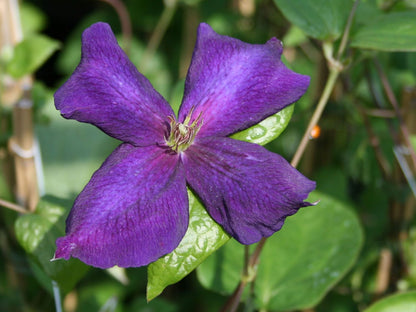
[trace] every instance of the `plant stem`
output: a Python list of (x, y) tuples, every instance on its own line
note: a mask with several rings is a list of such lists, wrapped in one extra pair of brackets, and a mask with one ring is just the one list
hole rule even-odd
[(380, 77), (383, 87), (388, 99), (394, 110), (396, 114), (396, 117), (399, 122), (400, 131), (401, 131), (403, 138), (405, 144), (411, 157), (413, 166), (413, 170), (416, 170), (416, 153), (411, 143), (410, 139), (410, 135), (407, 127), (404, 121), (404, 119), (399, 107), (398, 102), (396, 98), (386, 75), (384, 72), (380, 63), (376, 58), (374, 61), (376, 69)]
[(139, 66), (141, 71), (145, 72), (151, 58), (159, 46), (162, 39), (173, 17), (176, 10), (177, 4), (177, 0), (165, 0), (165, 6), (161, 16), (153, 32), (146, 49), (143, 54), (142, 59)]
[[(311, 118), (309, 124), (291, 162), (292, 167), (297, 167), (309, 141), (309, 137), (312, 130), (317, 124), (328, 101), (339, 75), (342, 70), (342, 66), (330, 66), (330, 73), (326, 82), (323, 92)], [(257, 245), (248, 262), (248, 268), (244, 268), (244, 272), (250, 272), (251, 276), (249, 282), (252, 282), (255, 278), (260, 255), (267, 240), (267, 238), (262, 238)], [(227, 302), (221, 311), (223, 312), (227, 311), (232, 312), (236, 311), (241, 298), (241, 296), (248, 281), (243, 275), (242, 279), (236, 289)], [(334, 60), (329, 61), (330, 65)]]
[[(309, 136), (312, 130), (319, 120), (331, 94), (341, 70), (342, 70), (339, 66), (330, 67), (330, 75), (329, 75), (323, 92), (317, 106), (301, 141), (291, 163), (292, 167), (297, 167), (298, 164), (304, 152), (309, 141)], [(236, 311), (242, 295), (244, 288), (248, 282), (252, 282), (255, 278), (260, 255), (267, 240), (267, 238), (262, 238), (257, 245), (248, 262), (248, 268), (244, 268), (244, 271), (251, 275), (248, 280), (244, 275), (242, 279), (234, 292), (221, 311), (223, 312), (227, 311), (232, 312)]]
[(344, 52), (348, 42), (348, 39), (350, 31), (352, 24), (353, 19), (355, 15), (356, 10), (360, 1), (359, 0), (355, 0), (355, 1), (349, 14), (345, 30), (344, 31), (343, 35), (338, 51), (337, 56), (337, 60), (340, 60)]
[(310, 134), (314, 127), (317, 125), (320, 118), (331, 94), (334, 87), (337, 79), (340, 73), (340, 71), (336, 69), (330, 69), (330, 73), (327, 80), (324, 90), (321, 96), (317, 106), (311, 118), (307, 128), (291, 162), (292, 167), (297, 167), (304, 152), (309, 141)]
[(224, 306), (221, 310), (221, 312), (235, 312), (237, 309), (242, 295), (245, 287), (247, 284), (252, 282), (255, 278), (260, 255), (265, 243), (268, 238), (262, 238), (257, 245), (252, 255), (248, 258), (248, 250), (249, 250), (248, 246), (244, 246), (245, 250), (245, 258), (243, 272), (241, 280), (239, 284), (233, 293), (229, 298)]
[(119, 18), (121, 24), (123, 39), (124, 46), (124, 50), (128, 55), (130, 51), (130, 50), (132, 35), (132, 28), (130, 16), (126, 7), (122, 0), (100, 0), (107, 3), (113, 7), (117, 14)]
[(28, 213), (28, 212), (25, 208), (21, 206), (7, 201), (2, 199), (0, 199), (0, 206), (10, 209), (23, 214)]
[[(343, 71), (344, 67), (341, 62), (341, 58), (346, 48), (352, 23), (359, 1), (360, 0), (355, 0), (354, 4), (350, 12), (346, 26), (343, 34), (342, 41), (337, 52), (337, 59), (333, 58), (333, 43), (323, 43), (324, 54), (327, 60), (329, 69), (329, 74), (324, 89), (306, 130), (291, 162), (291, 165), (296, 168), (297, 167), (309, 141), (310, 134), (313, 128), (317, 125), (328, 102), (330, 96), (333, 90), (339, 74)], [(248, 267), (244, 268), (244, 272), (248, 272), (248, 276), (243, 276), (238, 286), (221, 311), (228, 311), (232, 312), (236, 311), (242, 295), (245, 285), (255, 280), (260, 255), (267, 240), (267, 238), (262, 238), (257, 245), (255, 250), (248, 261)]]
[(58, 312), (62, 312), (62, 303), (60, 291), (58, 283), (56, 281), (52, 280), (52, 285), (54, 298), (55, 304), (55, 311)]
[(369, 138), (369, 142), (373, 149), (377, 160), (381, 169), (384, 178), (387, 179), (391, 176), (392, 171), (388, 162), (384, 155), (380, 145), (380, 140), (377, 136), (373, 129), (370, 121), (364, 109), (357, 104), (359, 103), (355, 103), (358, 111), (361, 116)]

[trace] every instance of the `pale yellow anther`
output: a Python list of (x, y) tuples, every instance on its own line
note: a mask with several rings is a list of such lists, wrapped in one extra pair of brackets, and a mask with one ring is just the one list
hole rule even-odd
[(191, 145), (194, 140), (196, 135), (202, 126), (201, 113), (198, 116), (192, 123), (193, 124), (189, 125), (190, 119), (191, 121), (192, 113), (194, 108), (192, 107), (189, 113), (185, 119), (183, 123), (179, 123), (173, 116), (169, 116), (168, 118), (170, 122), (170, 132), (168, 140), (165, 138), (167, 144), (171, 149), (177, 153), (184, 151)]

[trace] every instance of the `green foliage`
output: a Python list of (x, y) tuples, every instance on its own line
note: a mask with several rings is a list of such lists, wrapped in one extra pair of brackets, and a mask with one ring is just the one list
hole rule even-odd
[(68, 201), (64, 203), (55, 197), (45, 197), (37, 206), (36, 213), (22, 215), (15, 221), (15, 230), (18, 241), (30, 257), (32, 268), (42, 284), (51, 292), (52, 281), (56, 281), (64, 293), (69, 292), (84, 275), (87, 271), (89, 267), (77, 259), (71, 259), (68, 261), (50, 261), (53, 257), (55, 249), (55, 240), (59, 237), (65, 235), (64, 224), (68, 205)]
[(340, 37), (344, 29), (348, 15), (353, 3), (351, 0), (333, 0), (329, 1), (325, 0), (274, 0), (275, 3), (289, 21), (304, 31), (307, 35), (317, 39), (328, 41), (333, 41)]
[(416, 52), (416, 11), (407, 11), (405, 12), (395, 12), (382, 15), (365, 25), (359, 28), (352, 38), (351, 42), (351, 46), (357, 48), (391, 52), (396, 51), (401, 51)]
[(242, 131), (232, 135), (231, 138), (239, 140), (246, 141), (261, 145), (265, 145), (272, 141), (280, 135), (284, 130), (288, 124), (291, 118), (294, 109), (294, 105), (291, 105), (286, 108), (275, 114), (265, 119), (258, 124), (251, 127)]
[(22, 2), (20, 9), (20, 18), (22, 22), (22, 26), (23, 36), (26, 37), (30, 36), (32, 34), (37, 33), (41, 31), (45, 28), (47, 22), (47, 18), (45, 14), (38, 8), (31, 4), (27, 2)]
[(15, 78), (19, 78), (27, 74), (31, 74), (37, 70), (60, 46), (59, 42), (42, 35), (33, 35), (27, 38), (26, 38), (15, 47), (13, 52), (13, 56), (6, 68), (8, 73)]
[(224, 231), (208, 214), (205, 209), (196, 197), (189, 190), (190, 219), (187, 231), (179, 246), (172, 252), (149, 265), (148, 270), (147, 301), (150, 301), (160, 294), (166, 286), (176, 283), (191, 272), (211, 254), (229, 240), (229, 236)]
[(416, 291), (411, 291), (413, 292), (401, 293), (396, 294), (385, 298), (377, 302), (367, 309), (364, 310), (364, 312), (407, 312), (414, 311), (416, 306)]
[[(312, 307), (318, 303), (333, 285), (337, 283), (348, 271), (356, 261), (363, 242), (363, 236), (361, 226), (351, 207), (345, 203), (319, 192), (314, 192), (311, 200), (321, 200), (317, 206), (302, 209), (295, 215), (287, 219), (286, 223), (281, 230), (268, 240), (260, 256), (260, 262), (254, 288), (255, 303), (258, 309), (276, 311), (285, 311)], [(234, 241), (230, 242), (199, 266), (197, 270), (198, 278), (203, 285), (211, 290), (227, 294), (231, 294), (241, 278), (243, 262), (244, 247)]]
[[(317, 206), (305, 208), (287, 220), (281, 231), (269, 238), (262, 252), (255, 282), (247, 286), (243, 296), (246, 303), (245, 310), (282, 311), (311, 307), (318, 312), (355, 312), (367, 306), (365, 312), (410, 311), (416, 304), (415, 218), (397, 209), (412, 196), (404, 179), (398, 182), (399, 168), (390, 177), (380, 168), (373, 144), (377, 143), (390, 169), (397, 167), (392, 150), (399, 129), (372, 61), (376, 57), (407, 117), (414, 118), (414, 109), (404, 111), (406, 102), (405, 91), (414, 89), (416, 78), (416, 55), (416, 30), (415, 1), (361, 0), (354, 17), (345, 52), (340, 59), (343, 71), (320, 122), (322, 137), (310, 142), (300, 166), (302, 172), (317, 181), (318, 189), (311, 200), (321, 200)], [(189, 192), (190, 208), (190, 223), (187, 233), (177, 249), (145, 268), (124, 269), (130, 282), (125, 286), (101, 270), (89, 270), (82, 283), (76, 285), (89, 268), (76, 259), (49, 262), (54, 253), (56, 238), (64, 235), (64, 221), (73, 201), (63, 202), (54, 197), (43, 198), (35, 214), (17, 216), (14, 211), (3, 211), (0, 223), (0, 294), (0, 310), (52, 311), (52, 296), (44, 296), (40, 285), (51, 293), (52, 280), (57, 281), (64, 294), (74, 289), (78, 303), (76, 311), (216, 311), (227, 298), (232, 293), (242, 277), (244, 247), (233, 240), (209, 216), (196, 195)], [(309, 91), (296, 105), (295, 114), (292, 106), (250, 128), (235, 134), (231, 138), (264, 145), (289, 159), (296, 149), (323, 88), (327, 73), (327, 66), (321, 49), (324, 41), (333, 48), (335, 58), (354, 0), (289, 0), (253, 1), (252, 13), (243, 13), (242, 5), (252, 1), (194, 0), (178, 0), (175, 14), (154, 54), (144, 63), (143, 56), (165, 6), (164, 2), (125, 0), (131, 18), (133, 36), (128, 57), (178, 112), (183, 95), (184, 80), (182, 76), (188, 66), (198, 23), (206, 21), (217, 31), (253, 43), (262, 43), (274, 36), (284, 40), (284, 60), (293, 70), (311, 76)], [(119, 143), (92, 126), (63, 119), (54, 108), (52, 95), (64, 78), (69, 76), (80, 60), (81, 32), (93, 22), (102, 21), (110, 23), (122, 46), (121, 23), (113, 8), (107, 4), (77, 0), (69, 5), (53, 0), (29, 1), (19, 2), (24, 40), (16, 48), (4, 47), (0, 53), (0, 97), (8, 87), (9, 75), (16, 78), (35, 73), (60, 46), (58, 42), (38, 33), (42, 31), (65, 42), (62, 52), (39, 72), (38, 78), (48, 80), (35, 84), (32, 90), (37, 137), (41, 147), (46, 192), (62, 198), (74, 198), (107, 156)], [(13, 126), (11, 109), (0, 104), (0, 199), (14, 201), (9, 183), (13, 169), (5, 154)], [(381, 248), (392, 251), (395, 278), (390, 280), (389, 289), (407, 290), (373, 303)], [(360, 258), (356, 261), (363, 242), (363, 230), (367, 239)], [(411, 139), (416, 147), (412, 123), (408, 123)], [(20, 283), (16, 286), (10, 277), (17, 272)], [(13, 225), (22, 251), (11, 234)], [(354, 211), (359, 213), (364, 230), (360, 226)], [(82, 11), (72, 9), (82, 2)], [(186, 278), (197, 267), (197, 275)], [(147, 296), (144, 291), (148, 272)], [(389, 118), (380, 118), (378, 114), (388, 114)], [(181, 280), (175, 287), (164, 288)], [(32, 3), (43, 6), (37, 9)]]
[[(197, 198), (189, 191), (190, 219), (188, 229), (184, 237), (178, 247), (172, 252), (149, 265), (148, 272), (147, 300), (151, 300), (160, 294), (164, 288), (177, 282), (190, 273), (210, 255), (229, 240), (229, 236), (208, 214)], [(256, 125), (232, 136), (233, 138), (263, 145), (266, 144), (278, 136), (287, 127), (293, 111), (293, 104), (287, 108)], [(173, 106), (177, 109), (179, 101), (175, 100)], [(180, 84), (177, 88), (177, 92), (183, 91)], [(173, 96), (174, 99), (178, 97)]]

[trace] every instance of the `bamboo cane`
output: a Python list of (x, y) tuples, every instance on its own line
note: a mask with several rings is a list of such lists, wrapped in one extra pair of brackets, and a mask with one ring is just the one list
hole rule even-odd
[[(30, 211), (34, 211), (38, 201), (39, 197), (36, 174), (35, 157), (32, 102), (31, 97), (32, 79), (29, 75), (18, 79), (14, 79), (2, 73), (0, 83), (3, 89), (1, 100), (1, 104), (5, 106), (11, 106), (13, 111), (13, 118), (12, 123), (13, 133), (8, 143), (8, 148), (9, 152), (12, 156), (14, 168), (15, 180), (13, 187), (17, 202)], [(15, 47), (23, 38), (20, 22), (18, 0), (0, 0), (0, 50)]]

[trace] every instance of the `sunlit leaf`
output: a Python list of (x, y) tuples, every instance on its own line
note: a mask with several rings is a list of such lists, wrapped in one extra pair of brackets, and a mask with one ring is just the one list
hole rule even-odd
[(149, 265), (148, 272), (147, 299), (151, 300), (160, 294), (164, 288), (177, 282), (192, 271), (213, 252), (229, 240), (229, 237), (224, 231), (208, 214), (196, 197), (190, 192), (188, 192), (190, 209), (190, 216), (189, 225), (186, 233), (179, 246), (172, 252)]
[(24, 38), (25, 37), (31, 34), (42, 31), (46, 25), (47, 18), (45, 14), (39, 9), (35, 6), (26, 1), (20, 4), (20, 19), (22, 23), (22, 29)]
[[(228, 241), (229, 237), (224, 231), (208, 214), (203, 206), (193, 194), (189, 192), (190, 206), (190, 223), (186, 234), (179, 246), (171, 253), (161, 258), (148, 266), (148, 274), (147, 299), (150, 300), (157, 296), (169, 285), (176, 283), (191, 272), (210, 255)], [(282, 131), (286, 128), (293, 112), (293, 104), (280, 112), (264, 120), (259, 124), (231, 136), (233, 138), (263, 145), (268, 143), (280, 135)], [(183, 89), (183, 83), (179, 83), (176, 88), (176, 96), (174, 91), (173, 96), (174, 100), (173, 105), (174, 109), (177, 110), (180, 102), (178, 95)]]
[[(310, 200), (322, 200), (317, 206), (301, 209), (296, 215), (289, 217), (281, 230), (269, 238), (261, 254), (254, 291), (257, 307), (262, 310), (281, 311), (304, 309), (316, 305), (323, 297), (345, 274), (355, 262), (363, 242), (362, 230), (358, 219), (350, 207), (346, 204), (322, 193), (314, 192)], [(243, 246), (232, 240), (210, 257), (198, 267), (197, 272), (198, 278), (203, 285), (211, 290), (227, 294), (231, 294), (241, 279), (243, 263)]]
[(416, 291), (410, 291), (412, 292), (394, 294), (378, 301), (368, 308), (363, 311), (365, 312), (408, 312), (416, 310)]
[(31, 35), (15, 46), (13, 53), (13, 57), (7, 65), (7, 73), (15, 78), (19, 78), (25, 75), (34, 73), (60, 46), (59, 42), (43, 35)]
[(277, 113), (265, 119), (258, 124), (251, 127), (242, 131), (232, 135), (231, 138), (243, 141), (264, 145), (270, 142), (279, 136), (284, 130), (288, 124), (291, 118), (294, 109), (294, 105), (291, 105)]

